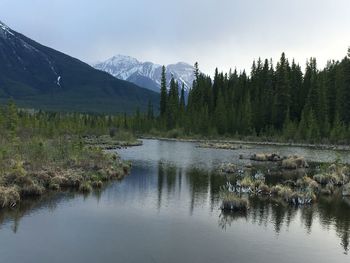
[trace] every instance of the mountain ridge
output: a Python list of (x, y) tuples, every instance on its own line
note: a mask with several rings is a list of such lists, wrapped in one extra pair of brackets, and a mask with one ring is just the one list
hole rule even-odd
[[(143, 62), (133, 57), (119, 54), (112, 57), (103, 62), (96, 63), (92, 67), (106, 72), (117, 78), (129, 81), (146, 88), (158, 92), (160, 91), (160, 84), (162, 68), (162, 65), (147, 61)], [(166, 65), (166, 76), (169, 83), (172, 76), (179, 82), (180, 88), (184, 83), (185, 92), (188, 93), (192, 86), (194, 79), (194, 67), (185, 62), (180, 62), (173, 64)]]
[(159, 99), (159, 95), (146, 89), (129, 82), (117, 79), (104, 72), (95, 69), (89, 65), (75, 58), (45, 46), (13, 30), (4, 23), (0, 21), (0, 101), (5, 101), (12, 98), (21, 106), (37, 108), (48, 110), (78, 111), (91, 112), (131, 112), (139, 108), (145, 111), (149, 100), (156, 106)]

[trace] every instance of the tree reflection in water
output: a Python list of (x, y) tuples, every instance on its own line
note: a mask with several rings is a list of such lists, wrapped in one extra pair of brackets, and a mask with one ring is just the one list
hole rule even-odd
[[(245, 213), (218, 213), (218, 226), (225, 231), (234, 224), (238, 220), (244, 220), (250, 223), (265, 227), (271, 224), (278, 235), (283, 227), (288, 229), (292, 221), (299, 219), (307, 233), (311, 233), (313, 225), (316, 219), (323, 229), (334, 229), (346, 254), (349, 252), (350, 232), (350, 199), (344, 198), (339, 194), (331, 197), (325, 196), (320, 197), (318, 202), (312, 205), (298, 208), (286, 204), (276, 199), (253, 197), (249, 198), (250, 204), (250, 209)], [(226, 179), (212, 171), (205, 170), (193, 167), (185, 169), (176, 167), (170, 163), (159, 162), (156, 170), (155, 180), (151, 179), (156, 183), (149, 190), (156, 194), (157, 202), (157, 209), (160, 210), (164, 207), (164, 202), (167, 202), (173, 198), (182, 198), (188, 207), (191, 216), (196, 208), (198, 210), (209, 208), (210, 212), (218, 211), (221, 201), (219, 195), (220, 186), (225, 185)], [(13, 209), (5, 209), (0, 212), (0, 229), (3, 224), (11, 222), (13, 233), (17, 231), (22, 217), (39, 210), (44, 209), (49, 209), (54, 210), (57, 206), (57, 204), (65, 200), (69, 200), (82, 195), (73, 191), (67, 191), (63, 193), (53, 193), (45, 195), (41, 198), (24, 201), (17, 207)], [(99, 202), (103, 189), (90, 194)], [(129, 182), (128, 189), (133, 186), (135, 178)]]

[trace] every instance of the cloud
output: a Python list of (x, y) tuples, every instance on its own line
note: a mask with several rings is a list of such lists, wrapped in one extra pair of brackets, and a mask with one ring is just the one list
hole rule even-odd
[(345, 55), (347, 47), (350, 43), (350, 17), (347, 13), (350, 5), (348, 0), (329, 1), (303, 0), (179, 0), (175, 1), (159, 0), (132, 0), (126, 1), (104, 0), (99, 1), (87, 0), (16, 0), (0, 0), (0, 19), (16, 30), (42, 43), (88, 62), (93, 62), (105, 59), (115, 54), (121, 53), (162, 64), (184, 61), (191, 63), (198, 61), (203, 71), (211, 74), (216, 66), (225, 71), (232, 67), (249, 69), (253, 59), (257, 57), (278, 59), (281, 52), (285, 51), (289, 57), (295, 57), (302, 65), (309, 56), (317, 57), (322, 67), (328, 59), (339, 59)]

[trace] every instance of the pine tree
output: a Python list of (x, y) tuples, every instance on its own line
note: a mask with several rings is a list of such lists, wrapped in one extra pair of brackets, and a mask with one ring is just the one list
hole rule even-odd
[(348, 57), (343, 60), (344, 66), (344, 88), (343, 94), (344, 98), (343, 105), (344, 109), (343, 110), (343, 119), (345, 122), (345, 124), (350, 124), (350, 47), (348, 50)]
[(164, 65), (162, 68), (161, 78), (161, 82), (160, 99), (160, 116), (163, 117), (164, 117), (166, 113), (167, 103), (167, 90), (166, 73), (166, 69)]
[(198, 81), (200, 73), (199, 72), (199, 67), (198, 62), (195, 62), (194, 67), (194, 71), (195, 81)]
[(216, 127), (219, 134), (225, 134), (227, 125), (226, 127), (227, 122), (226, 115), (226, 111), (225, 107), (224, 98), (222, 94), (221, 89), (218, 94), (218, 98), (217, 100), (215, 113), (214, 117), (215, 121), (215, 127)]
[(167, 115), (167, 128), (170, 129), (176, 127), (179, 111), (179, 101), (178, 88), (178, 84), (175, 80), (173, 76), (172, 77), (170, 83), (169, 95), (168, 96), (167, 102), (167, 107), (166, 111)]
[(6, 117), (6, 127), (9, 132), (11, 137), (13, 138), (16, 136), (18, 125), (18, 120), (19, 122), (18, 115), (18, 111), (16, 106), (13, 100), (10, 100), (7, 106)]
[(290, 70), (289, 65), (284, 53), (283, 52), (280, 61), (277, 65), (276, 70), (276, 76), (274, 106), (274, 111), (273, 109), (274, 117), (274, 123), (277, 128), (282, 128), (287, 111), (288, 108), (290, 108), (290, 89), (289, 74)]
[(151, 101), (149, 101), (148, 104), (147, 119), (149, 120), (153, 120), (154, 118), (154, 116), (153, 105)]

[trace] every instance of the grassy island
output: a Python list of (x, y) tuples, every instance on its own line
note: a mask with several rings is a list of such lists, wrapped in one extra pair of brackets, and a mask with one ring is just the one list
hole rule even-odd
[(103, 121), (104, 117), (81, 115), (19, 111), (11, 101), (5, 108), (0, 110), (0, 208), (15, 206), (26, 197), (39, 196), (49, 191), (58, 191), (65, 188), (72, 188), (84, 193), (89, 192), (94, 188), (100, 188), (107, 181), (114, 179), (121, 179), (129, 172), (130, 163), (122, 161), (116, 153), (108, 152), (103, 149), (115, 149), (124, 146), (140, 144), (133, 136), (117, 130), (107, 136), (100, 136), (104, 133), (108, 135), (108, 130)]

